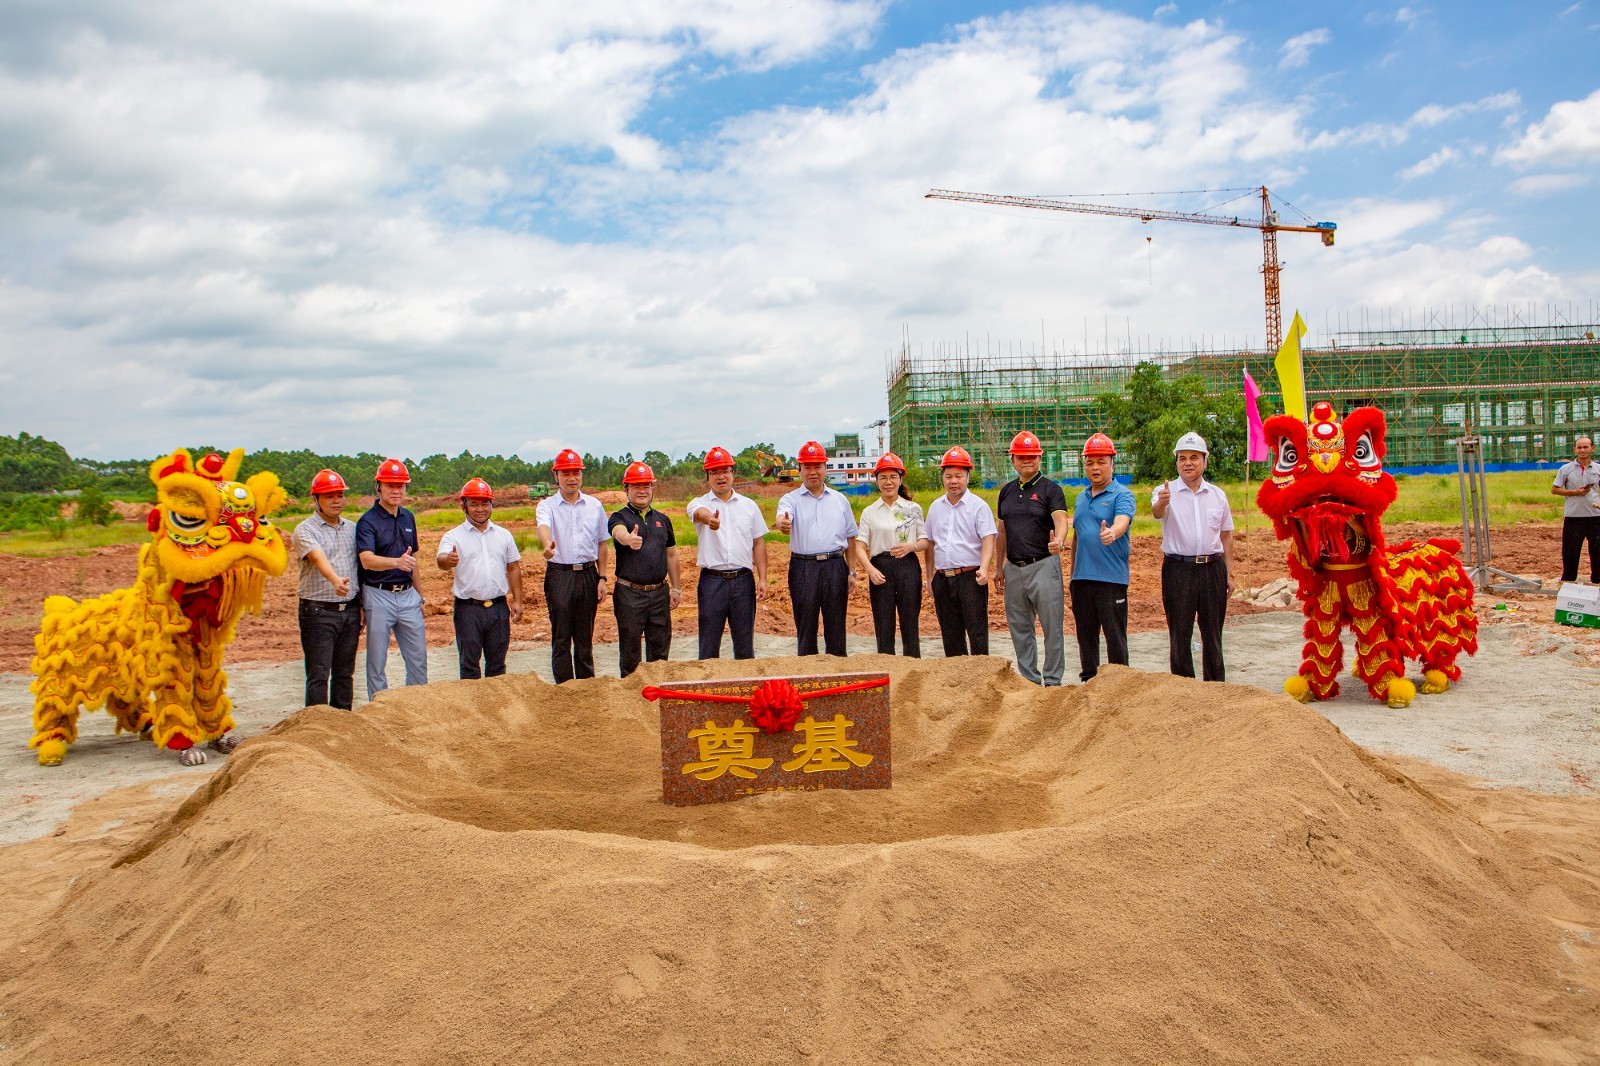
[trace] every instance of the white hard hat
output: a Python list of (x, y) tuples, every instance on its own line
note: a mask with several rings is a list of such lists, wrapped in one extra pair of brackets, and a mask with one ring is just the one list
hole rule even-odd
[(1188, 432), (1179, 438), (1174, 448), (1174, 455), (1183, 451), (1193, 451), (1209, 455), (1209, 451), (1206, 441), (1197, 432)]

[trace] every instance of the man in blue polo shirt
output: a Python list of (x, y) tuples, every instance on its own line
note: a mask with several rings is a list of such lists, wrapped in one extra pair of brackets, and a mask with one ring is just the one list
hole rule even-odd
[(1084, 472), (1090, 483), (1076, 498), (1073, 516), (1074, 541), (1070, 596), (1080, 654), (1080, 679), (1086, 682), (1098, 673), (1100, 633), (1104, 629), (1109, 663), (1128, 665), (1127, 626), (1130, 544), (1127, 533), (1136, 510), (1136, 502), (1131, 490), (1113, 480), (1115, 446), (1107, 435), (1097, 432), (1087, 440), (1083, 452)]
[(803, 485), (781, 497), (776, 509), (776, 529), (790, 537), (789, 589), (797, 635), (797, 656), (818, 654), (817, 633), (820, 614), (826, 654), (843, 657), (847, 654), (845, 630), (848, 600), (853, 574), (849, 560), (854, 557), (857, 523), (848, 499), (825, 484), (826, 451), (817, 441), (807, 441), (801, 448), (797, 459)]
[(375, 478), (376, 501), (356, 523), (356, 545), (361, 573), (367, 628), (366, 675), (369, 700), (388, 687), (386, 669), (391, 630), (405, 663), (407, 686), (427, 684), (427, 651), (422, 598), (415, 585), (418, 545), (416, 519), (402, 504), (410, 478), (404, 462), (390, 458), (381, 463)]

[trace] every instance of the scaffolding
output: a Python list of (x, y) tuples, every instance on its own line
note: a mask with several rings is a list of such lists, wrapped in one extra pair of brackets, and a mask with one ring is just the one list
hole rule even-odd
[[(1593, 434), (1600, 418), (1600, 315), (1586, 324), (1426, 326), (1391, 330), (1362, 329), (1334, 332), (1327, 346), (1303, 350), (1308, 399), (1330, 401), (1341, 411), (1367, 405), (1383, 408), (1388, 426), (1386, 466), (1456, 468), (1455, 439), (1470, 431), (1479, 439), (1485, 464), (1549, 463), (1569, 457), (1575, 437)], [(975, 350), (971, 342), (935, 345), (934, 355), (912, 356), (908, 341), (888, 361), (888, 403), (892, 445), (908, 464), (934, 465), (945, 449), (958, 443), (972, 451), (982, 479), (997, 480), (1011, 476), (1006, 449), (1012, 435), (1024, 427), (1039, 435), (1046, 448), (1045, 469), (1056, 476), (1081, 476), (1079, 450), (1088, 435), (1105, 427), (1098, 398), (1106, 392), (1125, 396), (1136, 367), (1154, 362), (1168, 378), (1200, 374), (1212, 395), (1239, 395), (1247, 368), (1275, 410), (1283, 408), (1271, 359), (1258, 351), (1120, 352), (1093, 355)]]

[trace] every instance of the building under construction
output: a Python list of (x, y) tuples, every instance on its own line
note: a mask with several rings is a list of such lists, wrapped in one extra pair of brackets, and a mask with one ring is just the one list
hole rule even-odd
[[(1384, 409), (1388, 426), (1386, 466), (1393, 467), (1456, 467), (1455, 441), (1468, 426), (1482, 438), (1486, 464), (1515, 464), (1570, 459), (1573, 440), (1600, 429), (1600, 317), (1591, 309), (1589, 324), (1497, 325), (1477, 318), (1469, 327), (1335, 331), (1328, 347), (1303, 349), (1308, 400), (1329, 399), (1340, 411), (1369, 404)], [(982, 479), (995, 480), (1012, 476), (1005, 449), (1013, 434), (1024, 427), (1037, 433), (1046, 446), (1045, 470), (1069, 478), (1082, 474), (1078, 451), (1088, 435), (1104, 426), (1097, 398), (1109, 392), (1125, 396), (1134, 370), (1142, 361), (1158, 364), (1169, 377), (1200, 374), (1213, 394), (1238, 395), (1247, 368), (1275, 410), (1283, 409), (1271, 358), (1259, 352), (1211, 352), (1045, 356), (974, 351), (970, 345), (939, 345), (932, 355), (911, 356), (909, 344), (889, 360), (888, 403), (892, 445), (908, 464), (935, 465), (945, 449), (958, 443), (972, 451)]]

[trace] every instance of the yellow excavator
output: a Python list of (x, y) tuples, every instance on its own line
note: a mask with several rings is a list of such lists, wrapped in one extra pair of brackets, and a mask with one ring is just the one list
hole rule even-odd
[(764, 479), (774, 479), (780, 482), (792, 482), (798, 479), (799, 474), (798, 469), (791, 465), (789, 461), (780, 456), (756, 449), (755, 454), (760, 464), (759, 474)]

